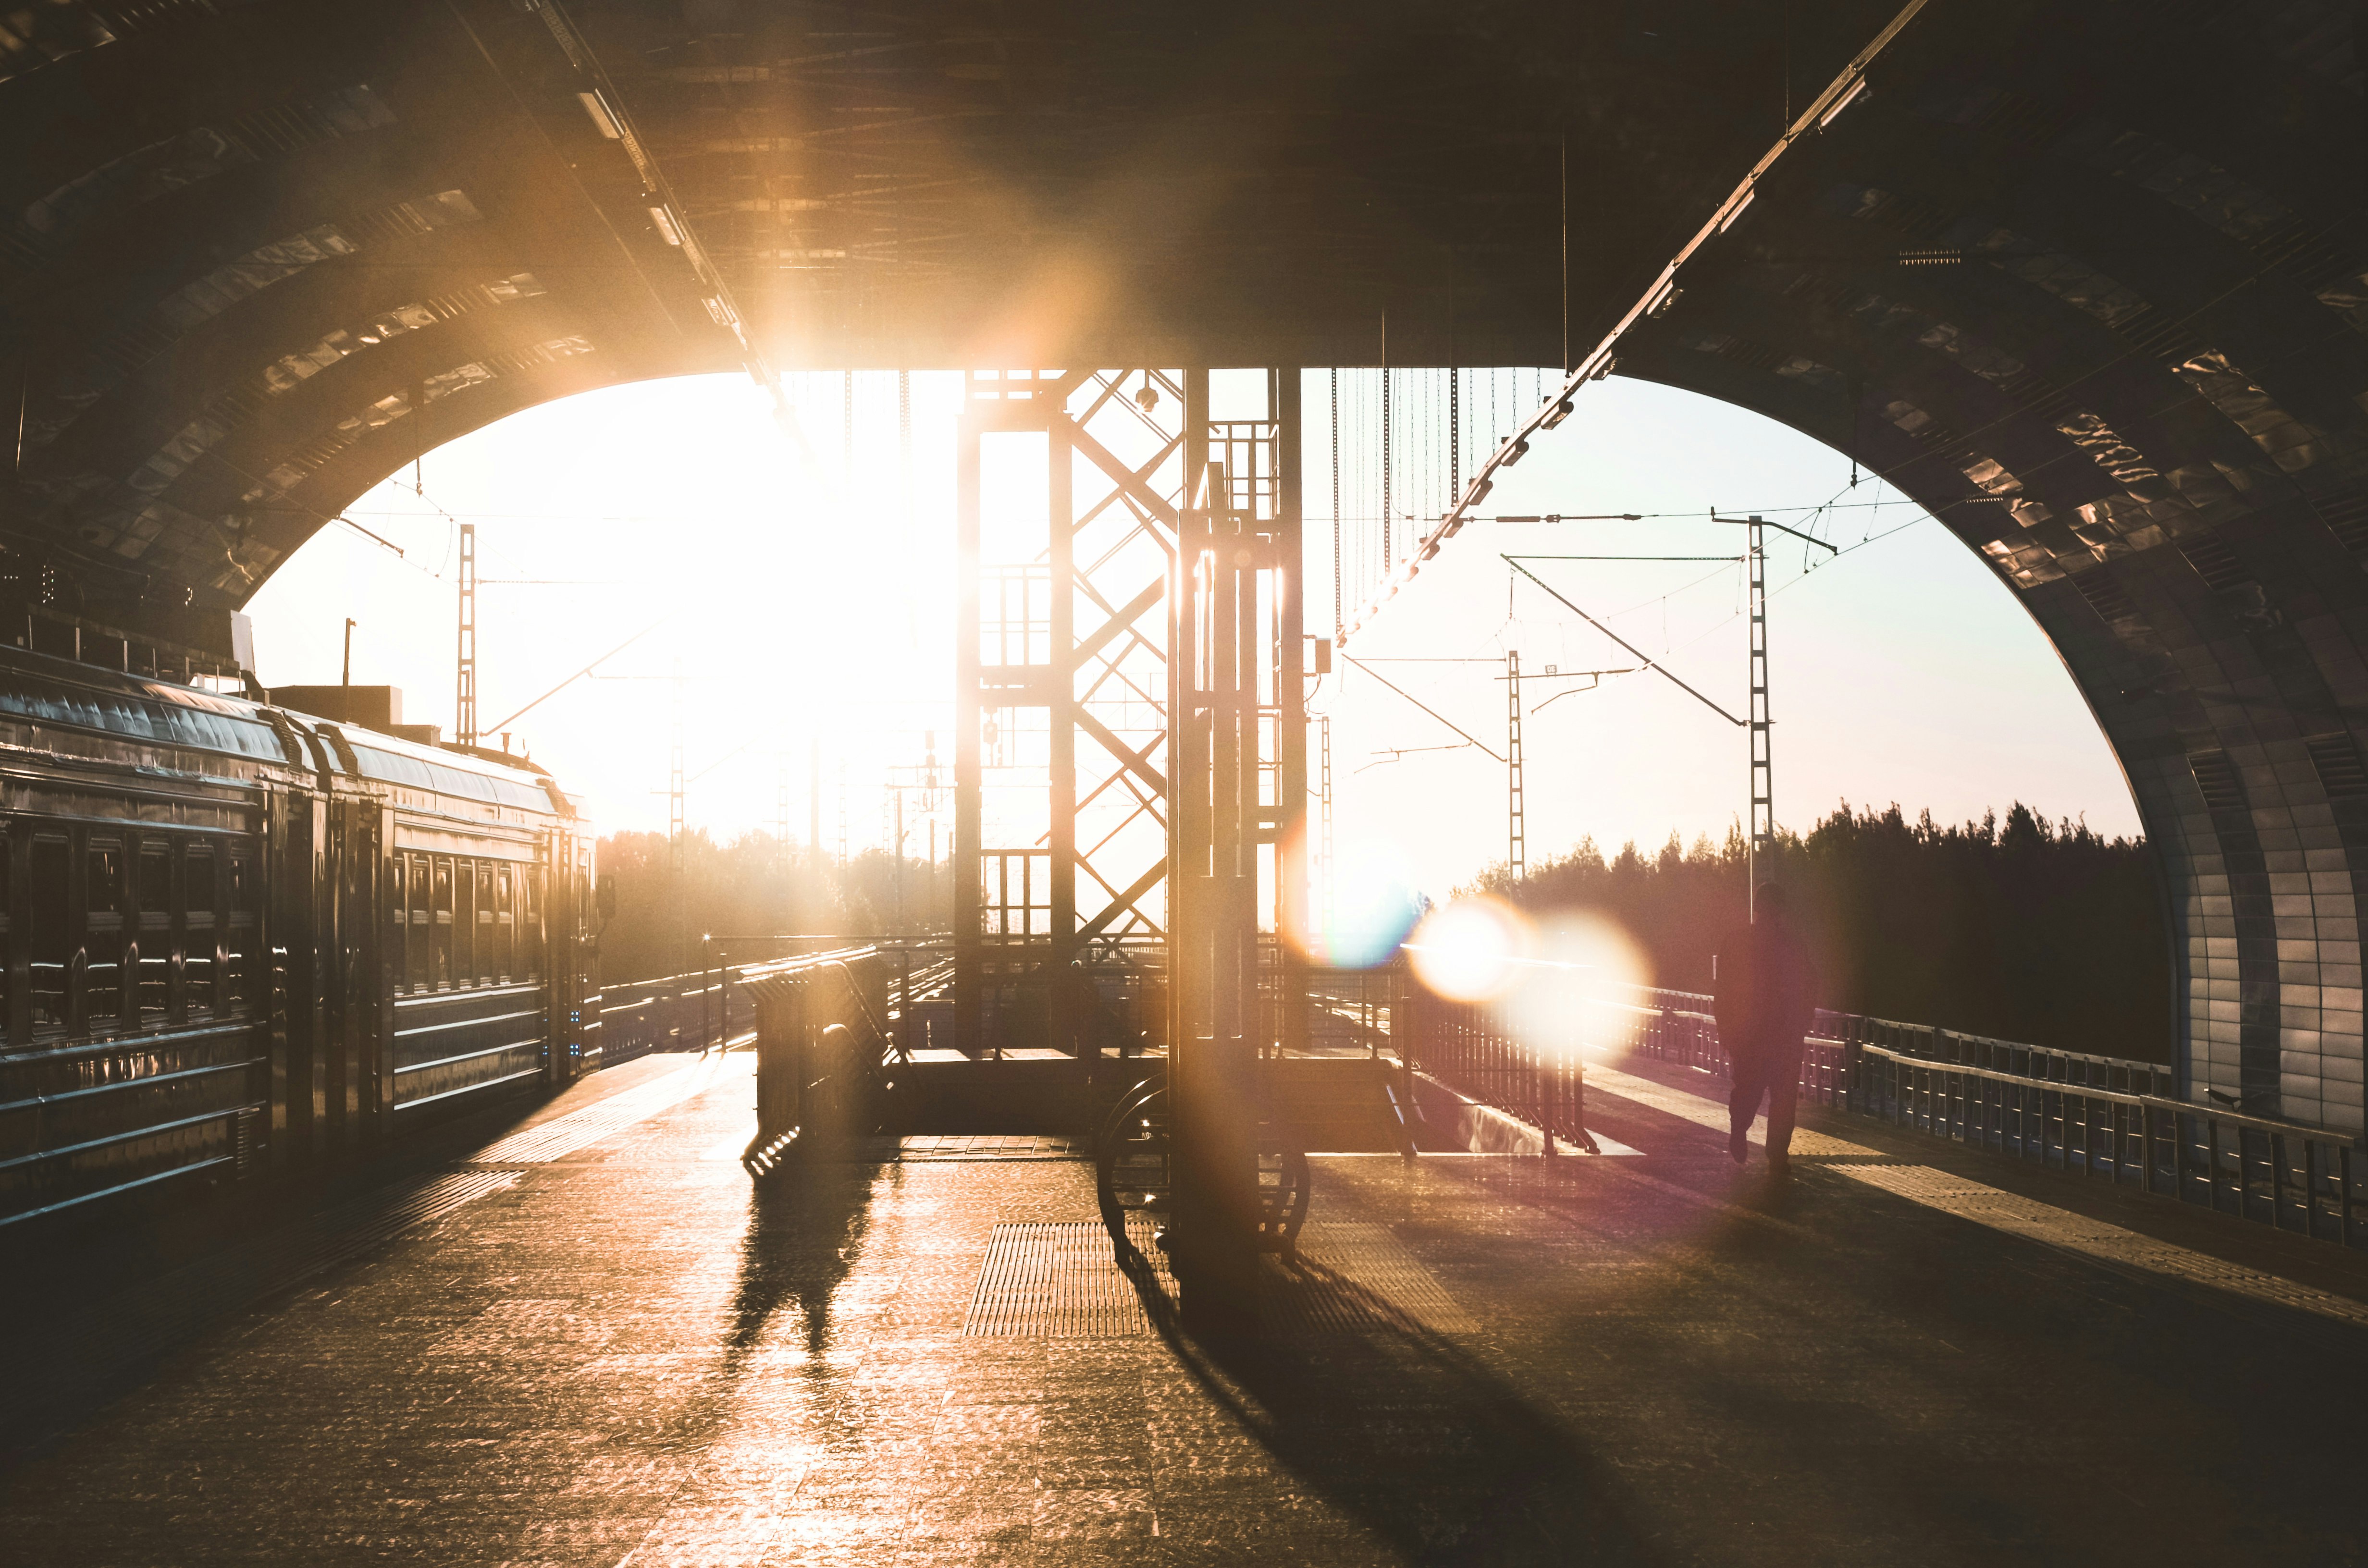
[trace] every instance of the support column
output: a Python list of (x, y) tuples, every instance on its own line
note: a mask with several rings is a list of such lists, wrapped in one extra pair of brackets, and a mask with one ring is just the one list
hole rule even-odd
[(1078, 677), (1081, 662), (1074, 632), (1079, 588), (1075, 574), (1076, 517), (1071, 425), (1061, 405), (1069, 388), (1065, 380), (1055, 392), (1043, 393), (1048, 506), (1049, 668), (1043, 698), (1048, 707), (1048, 809), (1050, 937), (1043, 960), (1047, 1021), (1053, 1049), (1072, 1050), (1082, 1022), (1073, 965), (1077, 947), (1076, 869), (1077, 816), (1076, 733), (1079, 722)]
[(1205, 419), (1205, 372), (1188, 378), (1188, 431), (1201, 437), (1188, 456), (1193, 502), (1181, 516), (1171, 597), (1171, 845), (1170, 1075), (1174, 1212), (1169, 1239), (1188, 1323), (1201, 1332), (1252, 1333), (1257, 1324), (1262, 1053), (1297, 1040), (1304, 1030), (1301, 962), (1280, 939), (1280, 915), (1304, 907), (1306, 778), (1298, 387), (1296, 368), (1272, 373), (1269, 418), (1211, 427)]
[(983, 937), (980, 902), (983, 840), (981, 657), (981, 575), (980, 446), (974, 433), (964, 427), (957, 442), (957, 602), (954, 740), (955, 806), (951, 908), (955, 963), (953, 1047), (975, 1058), (981, 1046)]
[(1302, 393), (1301, 369), (1286, 365), (1269, 373), (1276, 483), (1272, 589), (1277, 623), (1272, 665), (1274, 670), (1276, 795), (1268, 829), (1273, 843), (1277, 882), (1274, 909), (1281, 1019), (1280, 1043), (1286, 1053), (1303, 1051), (1306, 1045), (1305, 961), (1290, 933), (1308, 929), (1307, 756)]

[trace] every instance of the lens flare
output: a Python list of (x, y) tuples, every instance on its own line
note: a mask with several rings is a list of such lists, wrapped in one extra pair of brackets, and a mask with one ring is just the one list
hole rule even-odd
[(1520, 978), (1534, 934), (1525, 915), (1502, 901), (1484, 896), (1461, 899), (1430, 914), (1406, 945), (1417, 977), (1434, 993), (1450, 1000), (1472, 1002), (1495, 998)]
[(1330, 888), (1319, 893), (1295, 922), (1286, 910), (1285, 929), (1294, 943), (1310, 960), (1343, 968), (1366, 968), (1384, 962), (1402, 942), (1421, 914), (1422, 902), (1405, 855), (1386, 843), (1353, 842), (1340, 846)]
[(1645, 997), (1642, 989), (1654, 982), (1650, 960), (1640, 946), (1620, 924), (1593, 912), (1564, 911), (1542, 915), (1529, 962), (1502, 1004), (1505, 1021), (1520, 1038), (1534, 1046), (1571, 1057), (1624, 1037)]

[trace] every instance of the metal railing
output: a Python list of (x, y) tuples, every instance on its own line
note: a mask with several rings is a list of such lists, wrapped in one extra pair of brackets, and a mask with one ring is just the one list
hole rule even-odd
[(1556, 1153), (1558, 1139), (1592, 1153), (1599, 1148), (1586, 1127), (1585, 1074), (1576, 1052), (1542, 1049), (1524, 1040), (1495, 1005), (1446, 1001), (1404, 982), (1392, 1017), (1401, 1025), (1392, 1040), (1409, 1071), (1424, 1074), (1463, 1095), (1540, 1129), (1546, 1154)]
[[(1813, 1102), (1975, 1147), (2064, 1169), (2340, 1244), (2368, 1246), (2368, 1164), (2361, 1139), (2345, 1132), (2177, 1098), (2175, 1074), (2167, 1066), (2000, 1040), (1941, 1028), (1819, 1009), (1803, 1060), (1802, 1095)], [(1587, 1039), (1590, 1049), (1632, 1051), (1721, 1076), (1728, 1072), (1707, 994), (1633, 987), (1625, 998), (1592, 997)]]
[(746, 988), (750, 982), (818, 961), (848, 961), (877, 953), (889, 964), (888, 1022), (899, 1047), (907, 1051), (926, 1044), (904, 1026), (918, 1002), (951, 983), (952, 960), (926, 948), (891, 949), (864, 945), (762, 961), (725, 964), (686, 974), (606, 984), (598, 1002), (603, 1063), (612, 1065), (655, 1051), (700, 1051), (748, 1042), (757, 1028), (756, 1002)]
[(750, 967), (744, 985), (757, 1010), (757, 1128), (741, 1159), (753, 1176), (777, 1170), (792, 1149), (824, 1137), (863, 1131), (883, 1109), (894, 1070), (911, 1057), (895, 1041), (888, 1012), (891, 975), (877, 949), (802, 956)]

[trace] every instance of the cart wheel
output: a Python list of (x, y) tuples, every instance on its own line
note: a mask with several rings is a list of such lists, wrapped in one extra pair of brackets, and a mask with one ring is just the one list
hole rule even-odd
[(1123, 1097), (1105, 1120), (1097, 1140), (1097, 1194), (1101, 1216), (1121, 1264), (1135, 1246), (1128, 1233), (1128, 1217), (1139, 1214), (1154, 1220), (1162, 1245), (1171, 1197), (1170, 1146), (1164, 1081), (1153, 1078)]
[[(1155, 1220), (1158, 1244), (1165, 1245), (1165, 1225), (1172, 1209), (1172, 1162), (1167, 1101), (1164, 1078), (1153, 1078), (1121, 1099), (1104, 1122), (1097, 1141), (1097, 1192), (1101, 1216), (1121, 1263), (1135, 1246), (1128, 1233), (1128, 1217), (1139, 1214)], [(1311, 1192), (1310, 1168), (1304, 1151), (1285, 1145), (1263, 1126), (1258, 1137), (1258, 1243), (1260, 1249), (1292, 1257), (1308, 1210)]]

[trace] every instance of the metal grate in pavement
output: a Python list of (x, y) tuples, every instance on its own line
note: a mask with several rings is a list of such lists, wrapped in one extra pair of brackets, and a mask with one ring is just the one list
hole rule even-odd
[[(1098, 1221), (999, 1223), (995, 1227), (962, 1328), (964, 1336), (1107, 1337), (1145, 1334), (1151, 1326), (1135, 1288), (1115, 1262), (1109, 1233)], [(1176, 1285), (1147, 1233), (1137, 1240), (1153, 1264), (1163, 1289), (1172, 1295)]]
[(1381, 1328), (1418, 1328), (1447, 1335), (1475, 1332), (1477, 1325), (1430, 1272), (1387, 1226), (1374, 1222), (1311, 1222), (1302, 1233), (1294, 1262), (1269, 1259), (1264, 1277), (1263, 1316), (1269, 1329), (1281, 1333), (1342, 1333)]
[(756, 1069), (753, 1052), (699, 1058), (689, 1065), (506, 1137), (468, 1157), (470, 1165), (491, 1165), (542, 1164), (559, 1160), (719, 1085), (750, 1077)]
[(1087, 1140), (1081, 1138), (1028, 1135), (914, 1135), (897, 1140), (891, 1157), (905, 1162), (940, 1160), (1079, 1160), (1090, 1157)]
[[(1386, 1226), (1373, 1223), (1337, 1222), (1310, 1225), (1302, 1234), (1298, 1257), (1291, 1263), (1269, 1257), (1261, 1278), (1261, 1317), (1270, 1332), (1286, 1335), (1353, 1333), (1382, 1329), (1455, 1334), (1475, 1332), (1476, 1323)], [(999, 1223), (994, 1231), (962, 1324), (965, 1336), (1110, 1337), (1145, 1334), (1152, 1326), (1135, 1286), (1115, 1263), (1107, 1232), (1096, 1222)], [(1177, 1285), (1145, 1226), (1134, 1240), (1153, 1267), (1159, 1290), (1173, 1300)]]
[(2018, 1234), (2101, 1261), (2178, 1278), (2360, 1326), (2368, 1326), (2368, 1304), (2338, 1296), (1927, 1166), (1853, 1165), (1834, 1167), (1842, 1175), (1914, 1202), (2008, 1233)]

